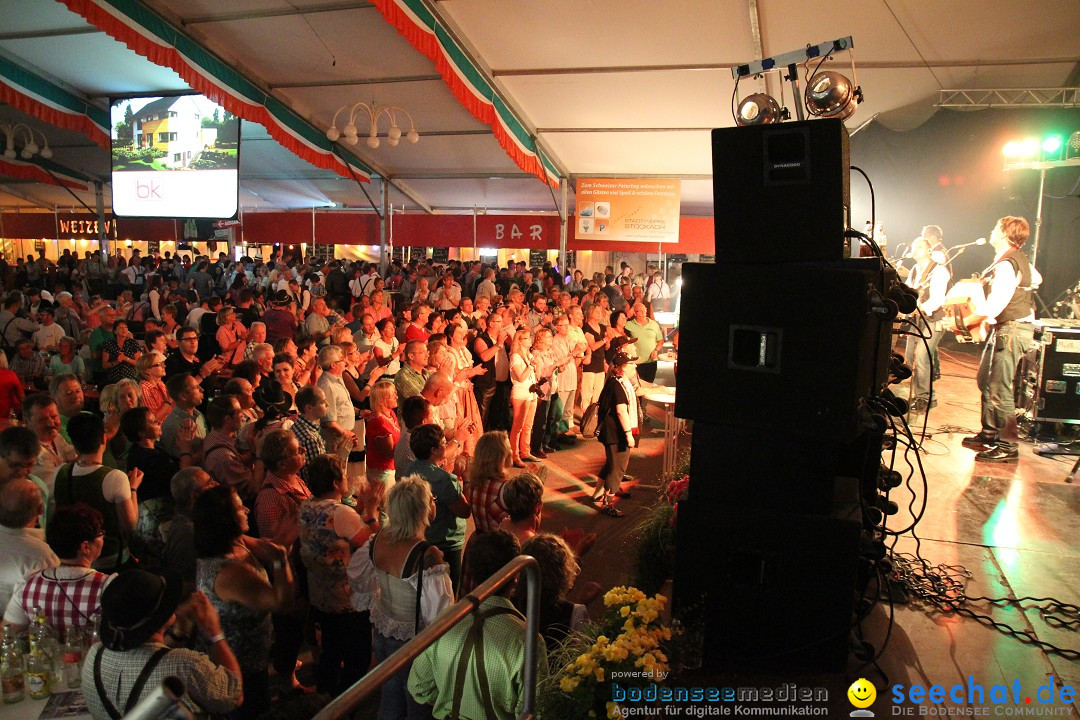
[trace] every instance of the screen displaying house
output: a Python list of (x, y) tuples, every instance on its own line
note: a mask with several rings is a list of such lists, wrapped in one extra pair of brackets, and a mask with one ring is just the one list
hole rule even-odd
[(167, 97), (127, 98), (115, 101), (111, 108), (112, 130), (112, 197), (114, 214), (123, 217), (176, 217), (231, 218), (237, 214), (240, 119), (204, 96), (193, 94)]

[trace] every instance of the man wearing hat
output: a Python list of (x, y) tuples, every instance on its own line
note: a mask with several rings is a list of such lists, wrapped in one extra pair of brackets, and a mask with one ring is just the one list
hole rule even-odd
[[(135, 707), (139, 700), (153, 693), (166, 677), (175, 677), (185, 685), (186, 695), (182, 701), (190, 711), (219, 715), (230, 712), (242, 702), (242, 688), (240, 667), (224, 636), (217, 612), (201, 592), (197, 592), (180, 608), (183, 584), (180, 574), (174, 570), (164, 569), (157, 571), (133, 570), (117, 576), (105, 589), (101, 597), (101, 641), (90, 648), (83, 666), (81, 687), (93, 720), (118, 720)], [(181, 648), (170, 649), (164, 642), (166, 631), (170, 629), (178, 615), (192, 620), (208, 649), (208, 654)]]
[(291, 308), (292, 300), (287, 291), (281, 290), (275, 292), (271, 298), (270, 305), (262, 315), (261, 320), (265, 326), (267, 342), (272, 343), (281, 338), (293, 338), (296, 332), (297, 324), (296, 314)]

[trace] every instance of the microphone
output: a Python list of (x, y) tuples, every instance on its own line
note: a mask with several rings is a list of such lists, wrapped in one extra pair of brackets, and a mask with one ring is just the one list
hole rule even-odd
[(957, 250), (962, 249), (973, 246), (979, 246), (987, 244), (987, 239), (983, 237), (971, 242), (955, 246), (950, 250)]

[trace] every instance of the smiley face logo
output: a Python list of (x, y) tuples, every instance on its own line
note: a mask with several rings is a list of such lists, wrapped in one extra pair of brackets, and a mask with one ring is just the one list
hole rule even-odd
[(847, 694), (849, 701), (854, 707), (862, 709), (867, 708), (873, 704), (876, 698), (876, 687), (865, 678), (858, 678), (848, 689)]

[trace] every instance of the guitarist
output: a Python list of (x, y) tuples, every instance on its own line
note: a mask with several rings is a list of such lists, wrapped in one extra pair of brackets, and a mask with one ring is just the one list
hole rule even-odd
[(931, 393), (931, 375), (936, 359), (938, 347), (944, 332), (942, 322), (944, 315), (942, 308), (951, 274), (946, 266), (936, 261), (937, 253), (932, 253), (931, 242), (927, 237), (917, 237), (912, 244), (912, 256), (917, 263), (907, 279), (907, 284), (919, 292), (918, 307), (922, 315), (915, 314), (914, 320), (921, 334), (929, 336), (924, 344), (923, 338), (908, 336), (907, 358), (914, 361), (915, 412), (924, 412), (938, 403)]
[(981, 274), (989, 283), (988, 297), (977, 307), (975, 319), (992, 324), (992, 331), (987, 340), (981, 359), (977, 380), (981, 395), (981, 414), (982, 428), (979, 433), (962, 441), (963, 446), (977, 450), (976, 461), (1015, 464), (1018, 460), (1018, 441), (1013, 392), (1013, 379), (1018, 361), (1032, 344), (1034, 314), (1033, 291), (1042, 280), (1021, 249), (1029, 236), (1029, 224), (1023, 217), (1005, 216), (998, 221), (991, 234), (989, 242), (996, 252), (994, 262)]

